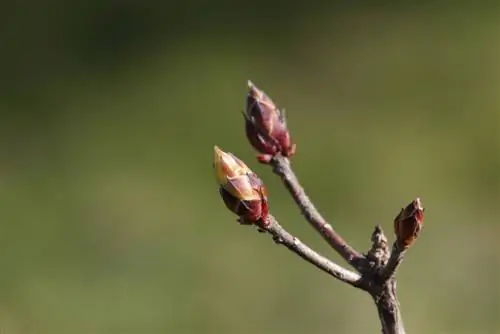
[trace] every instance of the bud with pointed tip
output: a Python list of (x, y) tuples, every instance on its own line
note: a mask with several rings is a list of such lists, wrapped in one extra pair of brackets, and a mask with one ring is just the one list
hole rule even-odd
[(401, 210), (394, 220), (394, 228), (397, 240), (397, 244), (404, 249), (409, 248), (418, 237), (423, 225), (424, 214), (424, 210), (421, 205), (420, 199), (416, 198), (407, 206)]
[(246, 135), (249, 141), (254, 148), (262, 154), (258, 157), (261, 162), (268, 162), (275, 154), (280, 153), (284, 156), (289, 157), (293, 156), (296, 148), (291, 139), (286, 123), (284, 111), (277, 108), (271, 98), (249, 81), (248, 83), (249, 89), (246, 99), (246, 106), (244, 114), (245, 118), (245, 127)]
[(262, 180), (245, 165), (242, 161), (232, 154), (227, 152), (222, 151), (219, 147), (214, 146), (214, 160), (213, 164), (215, 173), (216, 180), (219, 185), (219, 192), (227, 208), (240, 217), (240, 222), (247, 224), (255, 224), (262, 227), (267, 224), (268, 209), (267, 192)]

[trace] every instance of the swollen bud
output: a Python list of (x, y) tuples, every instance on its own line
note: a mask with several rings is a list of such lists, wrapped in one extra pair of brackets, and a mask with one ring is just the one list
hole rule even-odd
[(424, 210), (421, 205), (420, 199), (416, 198), (407, 206), (401, 210), (394, 220), (394, 228), (397, 240), (397, 245), (403, 249), (409, 248), (418, 237), (423, 225), (424, 214)]
[(244, 114), (245, 118), (245, 127), (246, 135), (251, 145), (263, 155), (258, 156), (261, 162), (268, 162), (275, 154), (280, 153), (286, 157), (290, 157), (294, 155), (295, 151), (295, 145), (292, 141), (286, 123), (285, 115), (264, 92), (256, 87), (250, 80), (248, 83), (249, 91), (246, 97), (246, 106)]
[(255, 224), (262, 227), (267, 224), (268, 209), (267, 192), (262, 180), (245, 165), (242, 161), (232, 154), (227, 152), (222, 151), (219, 147), (214, 146), (214, 161), (213, 163), (216, 179), (219, 185), (219, 192), (227, 208), (240, 217), (240, 222), (247, 224)]

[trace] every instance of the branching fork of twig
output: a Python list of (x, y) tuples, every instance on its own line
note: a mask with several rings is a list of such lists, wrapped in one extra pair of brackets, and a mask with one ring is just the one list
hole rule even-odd
[(423, 209), (418, 197), (400, 211), (394, 220), (394, 230), (396, 239), (390, 251), (387, 238), (379, 225), (375, 226), (371, 237), (372, 245), (366, 253), (361, 253), (350, 246), (317, 210), (305, 192), (292, 168), (290, 158), (295, 154), (295, 145), (292, 141), (283, 112), (279, 110), (273, 102), (265, 93), (250, 82), (247, 97), (245, 114), (245, 129), (247, 137), (252, 146), (260, 153), (257, 157), (260, 162), (272, 166), (273, 172), (280, 178), (304, 217), (308, 222), (323, 238), (354, 270), (347, 269), (313, 250), (283, 228), (273, 215), (269, 213), (266, 188), (260, 178), (248, 168), (246, 164), (230, 153), (225, 152), (216, 146), (214, 153), (214, 168), (220, 194), (228, 209), (238, 215), (240, 223), (255, 225), (260, 231), (270, 234), (275, 242), (284, 246), (308, 262), (340, 281), (367, 292), (372, 296), (377, 308), (383, 334), (404, 334), (405, 331), (396, 292), (396, 271), (403, 260), (406, 252), (419, 235), (423, 224)]

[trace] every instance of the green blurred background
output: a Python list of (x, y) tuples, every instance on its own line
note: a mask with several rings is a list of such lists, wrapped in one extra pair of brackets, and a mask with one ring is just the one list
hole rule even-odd
[(399, 293), (408, 333), (500, 333), (500, 231), (499, 227), (500, 191), (500, 26), (498, 6), (480, 2), (466, 6), (452, 1), (415, 4), (318, 2), (310, 5), (272, 1), (235, 2), (231, 1), (39, 1), (3, 3), (0, 12), (0, 116), (0, 332), (5, 333), (215, 333), (219, 334), (288, 333), (379, 333), (379, 325), (374, 306), (366, 294), (338, 283), (248, 227), (240, 227), (219, 199), (211, 167), (214, 143), (244, 159), (268, 185), (271, 208), (282, 224), (312, 247), (335, 260), (340, 260), (303, 220), (281, 184), (265, 166), (258, 165), (244, 135), (241, 112), (249, 78), (287, 110), (289, 125), (299, 150), (292, 164), (307, 191), (325, 216), (358, 250), (367, 250), (373, 225), (379, 223), (392, 238), (391, 223), (400, 208), (419, 195), (427, 209), (424, 232), (399, 272)]

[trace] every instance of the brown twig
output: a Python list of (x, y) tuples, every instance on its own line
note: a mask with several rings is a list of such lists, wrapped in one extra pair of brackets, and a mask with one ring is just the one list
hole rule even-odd
[(367, 290), (375, 302), (378, 312), (383, 334), (403, 334), (405, 333), (396, 293), (396, 281), (394, 276), (384, 277), (383, 271), (387, 264), (391, 255), (389, 249), (387, 242), (387, 238), (384, 233), (381, 227), (376, 225), (371, 237), (372, 245), (371, 249), (367, 252), (366, 256), (368, 263), (368, 267), (363, 270), (364, 273), (363, 278), (369, 281)]
[(392, 277), (381, 285), (376, 285), (374, 291), (369, 291), (373, 298), (377, 307), (378, 313), (382, 328), (382, 334), (405, 334), (405, 331), (403, 321), (400, 310), (400, 306), (397, 298), (396, 289), (396, 281), (394, 277)]
[(354, 286), (368, 292), (375, 302), (380, 320), (383, 334), (406, 334), (397, 297), (395, 273), (397, 268), (401, 263), (406, 252), (396, 241), (390, 254), (386, 237), (380, 226), (376, 226), (372, 236), (372, 247), (366, 255), (361, 254), (349, 245), (345, 241), (320, 214), (308, 197), (291, 167), (289, 159), (278, 154), (270, 160), (274, 173), (280, 177), (297, 205), (306, 219), (339, 254), (350, 264), (363, 274)]
[(283, 245), (306, 261), (337, 279), (354, 287), (368, 292), (372, 297), (376, 305), (382, 329), (382, 334), (406, 334), (401, 314), (399, 302), (397, 298), (396, 287), (395, 270), (390, 270), (390, 268), (396, 268), (401, 262), (404, 254), (407, 250), (400, 251), (395, 245), (390, 255), (387, 245), (387, 239), (383, 231), (380, 226), (376, 226), (371, 238), (372, 242), (372, 246), (366, 256), (367, 260), (372, 265), (362, 269), (363, 273), (362, 275), (347, 269), (326, 258), (313, 250), (303, 243), (296, 237), (287, 232), (278, 222), (275, 217), (269, 214), (267, 220), (267, 225), (261, 229), (272, 235), (275, 243)]
[(333, 248), (351, 265), (358, 270), (360, 269), (360, 260), (365, 257), (349, 245), (332, 227), (318, 211), (303, 189), (291, 167), (289, 159), (278, 154), (272, 158), (270, 162), (273, 167), (274, 173), (278, 175), (282, 180), (301, 212), (312, 227), (316, 229), (329, 244)]
[(267, 220), (267, 224), (263, 229), (273, 236), (273, 240), (278, 244), (282, 244), (290, 250), (308, 262), (339, 280), (343, 282), (359, 288), (362, 286), (362, 278), (358, 273), (348, 270), (319, 254), (300, 241), (300, 240), (285, 230), (272, 215), (268, 215)]
[(391, 255), (388, 261), (386, 266), (383, 269), (381, 273), (381, 277), (384, 279), (388, 279), (393, 276), (394, 276), (398, 267), (399, 267), (403, 260), (407, 250), (399, 246), (397, 242), (396, 241), (393, 245)]

